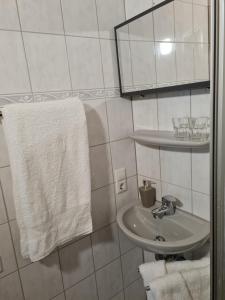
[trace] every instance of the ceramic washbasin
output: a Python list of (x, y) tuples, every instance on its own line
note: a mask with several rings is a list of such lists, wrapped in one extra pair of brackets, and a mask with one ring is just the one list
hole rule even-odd
[[(151, 208), (145, 208), (140, 205), (129, 205), (120, 209), (117, 215), (117, 222), (120, 228), (125, 235), (138, 246), (149, 251), (160, 254), (176, 254), (188, 252), (200, 247), (208, 240), (210, 231), (210, 226), (208, 222), (199, 218), (177, 209), (175, 214), (170, 216), (165, 216), (161, 219), (155, 219), (152, 214), (151, 210), (161, 205), (159, 204)], [(155, 240), (157, 236), (162, 240), (165, 239), (164, 241)]]

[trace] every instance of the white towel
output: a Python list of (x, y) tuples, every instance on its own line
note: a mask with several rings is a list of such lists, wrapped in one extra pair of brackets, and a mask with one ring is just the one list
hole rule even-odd
[(91, 197), (89, 151), (86, 118), (82, 102), (77, 98), (69, 98), (65, 100), (40, 103), (20, 104), (14, 104), (6, 106), (2, 109), (3, 113), (3, 125), (8, 146), (13, 183), (14, 197), (16, 216), (20, 232), (21, 253), (24, 257), (28, 257), (33, 261), (40, 260), (49, 254), (56, 246), (61, 245), (77, 236), (92, 232), (91, 207), (90, 201)]

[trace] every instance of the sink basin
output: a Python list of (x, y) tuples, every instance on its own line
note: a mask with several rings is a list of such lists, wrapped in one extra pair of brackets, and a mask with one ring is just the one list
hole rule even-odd
[(151, 208), (145, 208), (140, 205), (132, 205), (126, 206), (120, 209), (117, 215), (117, 222), (120, 228), (129, 239), (138, 246), (155, 253), (162, 254), (176, 254), (188, 252), (200, 247), (208, 240), (210, 231), (210, 226), (208, 222), (199, 218), (177, 209), (175, 215), (169, 216), (165, 216), (161, 219), (155, 219), (152, 214), (151, 210), (161, 205), (159, 204)]

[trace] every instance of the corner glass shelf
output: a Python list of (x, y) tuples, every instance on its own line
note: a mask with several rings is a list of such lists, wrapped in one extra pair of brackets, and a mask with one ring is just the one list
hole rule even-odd
[(209, 140), (204, 141), (200, 140), (179, 139), (174, 136), (174, 132), (170, 131), (147, 130), (136, 130), (138, 131), (134, 131), (134, 133), (130, 135), (130, 138), (134, 140), (138, 143), (142, 145), (149, 146), (161, 146), (179, 148), (205, 148), (209, 147)]

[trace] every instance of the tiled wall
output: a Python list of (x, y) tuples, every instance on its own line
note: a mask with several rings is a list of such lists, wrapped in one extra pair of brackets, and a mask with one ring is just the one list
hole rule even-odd
[[(0, 254), (3, 270), (0, 274), (0, 300), (57, 300), (94, 300), (123, 299), (130, 300), (145, 299), (145, 295), (137, 270), (138, 265), (142, 262), (142, 250), (134, 246), (119, 232), (115, 222), (117, 209), (124, 204), (137, 199), (137, 175), (134, 143), (126, 137), (133, 131), (132, 103), (128, 100), (119, 98), (117, 69), (115, 59), (115, 47), (112, 27), (125, 19), (124, 0), (16, 0), (0, 1), (0, 106), (16, 102), (24, 102), (58, 100), (73, 95), (78, 95), (84, 102), (87, 114), (90, 148), (92, 184), (92, 211), (94, 227), (94, 233), (58, 249), (41, 262), (32, 263), (20, 256), (18, 228), (15, 217), (9, 161), (1, 125), (0, 130)], [(113, 170), (122, 167), (126, 167), (128, 184), (128, 191), (119, 195), (115, 195)]]

